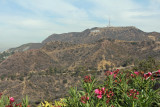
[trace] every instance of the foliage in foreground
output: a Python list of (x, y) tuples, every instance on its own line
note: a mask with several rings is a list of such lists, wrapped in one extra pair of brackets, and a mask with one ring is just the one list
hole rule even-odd
[[(86, 77), (82, 80), (82, 84), (83, 90), (77, 90), (77, 88), (76, 87), (69, 90), (69, 97), (65, 99), (61, 99), (60, 101), (55, 101), (54, 106), (53, 104), (46, 101), (42, 102), (41, 103), (38, 107), (159, 107), (160, 105), (160, 89), (153, 90), (153, 86), (159, 81), (154, 78), (154, 75), (159, 75), (160, 75), (160, 70), (159, 70), (154, 74), (153, 74), (150, 72), (147, 73), (135, 71), (136, 72), (127, 71), (129, 72), (121, 72), (118, 70), (112, 72), (110, 71), (106, 71), (105, 74), (106, 76), (104, 82), (100, 84), (94, 77), (88, 76), (84, 76)], [(1, 94), (0, 95), (0, 107), (29, 107), (28, 102), (28, 97), (22, 100), (22, 103), (16, 104), (14, 98), (12, 97), (8, 97)]]
[[(69, 92), (70, 96), (70, 97), (66, 99), (66, 105), (69, 107), (153, 107), (159, 107), (160, 99), (160, 89), (154, 90), (153, 91), (153, 87), (157, 81), (153, 78), (153, 74), (149, 71), (146, 75), (142, 72), (137, 72), (139, 71), (125, 73), (118, 70), (112, 72), (110, 71), (106, 71), (106, 78), (103, 84), (97, 84), (96, 80), (90, 76), (85, 76), (84, 81), (83, 79), (82, 84), (83, 90), (79, 91), (75, 88), (71, 88)], [(160, 69), (156, 74), (156, 75), (160, 74)]]
[(66, 107), (66, 102), (65, 104), (66, 100), (65, 102), (66, 99), (60, 99), (60, 101), (56, 101), (54, 102), (55, 104), (53, 106), (52, 102), (50, 102), (44, 101), (40, 103), (38, 107)]
[(23, 97), (22, 102), (23, 103), (17, 103), (19, 104), (15, 103), (15, 99), (12, 97), (10, 97), (2, 95), (2, 93), (0, 93), (0, 107), (30, 107), (28, 101), (29, 103), (28, 98), (28, 96), (26, 96), (25, 100)]

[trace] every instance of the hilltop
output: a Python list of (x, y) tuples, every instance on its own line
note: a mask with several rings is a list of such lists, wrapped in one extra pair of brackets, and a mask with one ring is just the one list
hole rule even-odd
[(97, 27), (89, 29), (87, 29), (81, 32), (73, 32), (61, 34), (55, 34), (51, 35), (43, 41), (42, 42), (43, 44), (51, 41), (55, 41), (70, 42), (78, 44), (85, 43), (91, 43), (95, 42), (100, 39), (108, 38), (112, 39), (128, 41), (140, 41), (153, 40), (153, 37), (155, 41), (159, 40), (160, 36), (160, 34), (155, 32), (148, 33), (141, 30), (135, 27), (131, 26), (127, 27), (102, 27), (104, 28)]

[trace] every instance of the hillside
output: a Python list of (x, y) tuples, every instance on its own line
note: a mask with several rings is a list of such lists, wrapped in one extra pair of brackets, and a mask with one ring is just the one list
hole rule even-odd
[[(144, 59), (150, 56), (158, 60), (160, 59), (160, 52), (159, 33), (151, 32), (153, 33), (146, 33), (136, 28), (132, 27), (109, 27), (107, 28), (95, 28), (86, 30), (82, 32), (69, 33), (57, 35), (56, 34), (52, 35), (42, 42), (42, 44), (35, 44), (23, 45), (16, 49), (15, 47), (16, 52), (2, 61), (0, 64), (0, 92), (15, 97), (19, 99), (28, 94), (33, 104), (34, 103), (37, 103), (44, 99), (49, 99), (51, 100), (61, 98), (65, 96), (69, 87), (73, 86), (78, 85), (81, 76), (84, 76), (86, 72), (91, 73), (95, 73), (99, 78), (105, 74), (99, 75), (100, 71), (111, 69), (115, 69), (118, 67), (124, 67), (129, 65), (133, 65), (137, 59)], [(31, 47), (34, 46), (35, 48)]]
[[(32, 101), (36, 102), (39, 99), (44, 99), (50, 97), (50, 99), (55, 99), (65, 95), (66, 91), (65, 91), (61, 94), (62, 89), (58, 89), (66, 84), (71, 84), (66, 86), (66, 88), (74, 84), (76, 77), (70, 77), (72, 72), (78, 73), (82, 70), (88, 70), (92, 71), (98, 69), (98, 70), (109, 69), (106, 67), (113, 66), (113, 67), (122, 66), (126, 62), (128, 64), (132, 64), (134, 60), (146, 58), (148, 56), (152, 56), (160, 59), (160, 44), (153, 42), (126, 42), (118, 40), (100, 40), (95, 43), (85, 44), (77, 44), (77, 45), (69, 43), (57, 42), (51, 42), (47, 43), (44, 47), (38, 50), (31, 50), (23, 52), (18, 52), (9, 57), (0, 64), (0, 75), (1, 79), (0, 86), (0, 91), (5, 93), (19, 98), (19, 96), (27, 94), (31, 97)], [(65, 77), (61, 74), (58, 81), (57, 73), (61, 73), (66, 72), (69, 77), (65, 80)], [(70, 82), (65, 83), (63, 85), (63, 81), (70, 81)], [(57, 93), (57, 97), (55, 96), (55, 92)], [(50, 95), (52, 96), (46, 96), (46, 94)], [(39, 94), (41, 94), (41, 98), (40, 98)], [(20, 92), (18, 94), (15, 92)], [(71, 80), (69, 78), (73, 78)]]
[(157, 56), (155, 54), (159, 55), (159, 47), (158, 49), (159, 44), (154, 43), (150, 42), (127, 42), (115, 40), (100, 40), (95, 43), (85, 44), (75, 44), (59, 42), (51, 42), (47, 43), (44, 47), (38, 50), (31, 50), (23, 52), (18, 52), (13, 55), (9, 57), (1, 63), (0, 62), (0, 67), (1, 75), (4, 73), (9, 74), (7, 73), (11, 74), (22, 73), (32, 71), (38, 71), (45, 70), (51, 66), (53, 68), (61, 68), (61, 70), (72, 70), (72, 71), (80, 66), (83, 66), (88, 69), (91, 68), (98, 69), (98, 63), (103, 60), (110, 62), (114, 65), (117, 66), (121, 66), (125, 60), (130, 60), (130, 64), (134, 59), (143, 58), (153, 55), (154, 55), (155, 58)]
[(10, 53), (13, 52), (20, 52), (34, 49), (38, 49), (42, 47), (43, 45), (40, 43), (26, 43), (28, 44), (24, 44), (20, 46), (15, 48), (11, 48), (5, 51)]

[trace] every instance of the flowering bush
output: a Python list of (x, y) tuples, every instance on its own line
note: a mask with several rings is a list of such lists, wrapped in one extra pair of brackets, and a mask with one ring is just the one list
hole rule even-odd
[(26, 95), (26, 99), (23, 99), (22, 103), (17, 104), (16, 102), (15, 104), (15, 99), (12, 97), (10, 97), (2, 95), (2, 93), (0, 93), (0, 107), (30, 107), (28, 104), (28, 98)]
[[(112, 72), (110, 71), (106, 71), (105, 76), (106, 74), (106, 78), (105, 80), (102, 84), (98, 84), (96, 80), (93, 77), (89, 76), (85, 76), (83, 80), (82, 79), (82, 84), (83, 90), (78, 91), (77, 88), (71, 88), (69, 92), (70, 96), (71, 97), (66, 98), (66, 105), (70, 107), (150, 107), (154, 106), (155, 107), (159, 107), (160, 99), (160, 89), (156, 90), (152, 90), (154, 85), (157, 81), (153, 77), (153, 73), (149, 72), (145, 74), (142, 72), (134, 71), (136, 72), (127, 72), (125, 73), (118, 70), (116, 70)], [(160, 74), (160, 70), (159, 69), (158, 74)]]

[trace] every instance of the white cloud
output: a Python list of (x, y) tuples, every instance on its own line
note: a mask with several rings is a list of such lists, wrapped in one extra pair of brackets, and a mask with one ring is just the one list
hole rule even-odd
[(87, 17), (87, 15), (84, 10), (79, 9), (76, 7), (68, 3), (64, 0), (30, 0), (23, 2), (25, 1), (19, 0), (15, 0), (16, 2), (17, 3), (25, 8), (30, 10), (36, 13), (37, 14), (41, 14), (41, 15), (45, 14), (49, 13), (47, 14), (57, 15), (61, 17), (67, 17), (71, 16), (73, 17), (77, 17), (77, 15), (85, 17)]
[[(22, 27), (24, 25), (28, 26), (32, 25), (32, 29), (35, 25), (35, 27), (38, 25), (40, 28), (43, 24), (48, 23), (53, 24), (53, 25), (58, 26), (64, 27), (62, 26), (66, 25), (66, 26), (68, 25), (73, 26), (77, 25), (80, 27), (84, 27), (79, 25), (83, 25), (85, 25), (81, 23), (88, 22), (89, 22), (88, 25), (91, 21), (90, 22), (89, 17), (86, 11), (82, 9), (76, 7), (70, 3), (69, 3), (64, 0), (40, 0), (42, 1), (36, 0), (30, 0), (26, 1), (18, 0), (13, 1), (15, 2), (21, 6), (29, 11), (32, 11), (35, 15), (36, 16), (31, 16), (27, 21), (27, 19), (20, 21)], [(62, 24), (60, 25), (55, 25), (56, 23)], [(41, 24), (41, 26), (40, 26), (37, 24)], [(48, 14), (49, 16), (49, 17), (47, 16)], [(62, 29), (61, 32), (63, 32)], [(24, 16), (19, 16), (22, 17)], [(93, 25), (92, 23), (91, 25)], [(88, 26), (90, 26), (89, 24)], [(19, 21), (19, 18), (18, 19)], [(46, 23), (43, 23), (44, 22)]]

